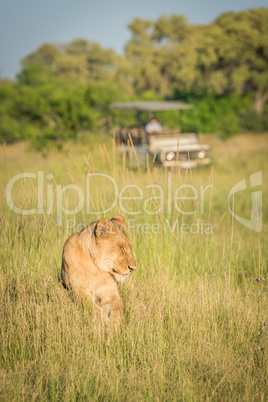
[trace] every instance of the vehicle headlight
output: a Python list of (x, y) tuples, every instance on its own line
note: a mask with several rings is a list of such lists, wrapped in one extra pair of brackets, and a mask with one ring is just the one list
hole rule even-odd
[(204, 158), (206, 154), (205, 151), (201, 150), (198, 154), (198, 156), (201, 160), (202, 159)]
[(175, 153), (174, 152), (170, 152), (166, 154), (166, 159), (169, 161), (173, 160), (173, 159), (175, 155)]

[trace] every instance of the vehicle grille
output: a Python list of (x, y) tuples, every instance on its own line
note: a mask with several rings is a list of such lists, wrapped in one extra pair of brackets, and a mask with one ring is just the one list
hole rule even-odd
[(166, 155), (166, 160), (169, 161), (185, 161), (199, 159), (198, 155), (198, 151), (182, 151), (180, 152), (168, 152)]

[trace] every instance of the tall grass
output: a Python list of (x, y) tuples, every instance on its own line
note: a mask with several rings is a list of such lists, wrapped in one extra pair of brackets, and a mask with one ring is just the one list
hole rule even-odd
[[(111, 142), (93, 143), (90, 150), (79, 146), (65, 147), (65, 153), (52, 153), (44, 160), (36, 153), (27, 152), (22, 145), (0, 148), (1, 185), (0, 306), (0, 400), (260, 400), (266, 400), (268, 396), (268, 328), (263, 325), (268, 319), (268, 298), (260, 294), (264, 285), (268, 286), (267, 219), (267, 160), (268, 136), (240, 136), (224, 142), (210, 138), (214, 151), (214, 165), (210, 168), (194, 171), (167, 170), (148, 164), (146, 168), (133, 169), (125, 157), (119, 159)], [(95, 318), (92, 306), (73, 301), (60, 282), (61, 255), (63, 244), (73, 229), (68, 228), (67, 219), (75, 219), (75, 228), (81, 223), (88, 223), (103, 215), (88, 215), (85, 208), (75, 216), (64, 217), (63, 226), (56, 226), (55, 197), (53, 213), (40, 215), (18, 216), (7, 207), (4, 192), (9, 178), (23, 171), (36, 173), (44, 170), (45, 184), (53, 184), (54, 194), (56, 184), (76, 183), (85, 191), (87, 172), (103, 172), (112, 176), (121, 188), (126, 184), (135, 184), (141, 188), (145, 198), (154, 195), (146, 185), (154, 183), (162, 187), (165, 194), (164, 210), (154, 215), (143, 213), (134, 216), (124, 214), (127, 220), (136, 219), (129, 231), (138, 268), (133, 276), (133, 281), (120, 287), (126, 318), (121, 331), (116, 334), (107, 334)], [(263, 232), (257, 233), (242, 226), (232, 218), (228, 211), (227, 200), (228, 192), (234, 184), (260, 169), (263, 169)], [(190, 184), (198, 189), (212, 183), (214, 187), (205, 193), (204, 212), (200, 213), (200, 200), (188, 200), (183, 207), (194, 212), (193, 216), (178, 214), (170, 197), (168, 185), (171, 184), (171, 196), (179, 185)], [(36, 180), (25, 179), (14, 186), (13, 197), (17, 205), (35, 208), (37, 201)], [(171, 225), (177, 218), (181, 224), (194, 224), (199, 218), (213, 226), (213, 234), (187, 233), (165, 230), (167, 220)], [(99, 210), (113, 201), (113, 190), (110, 185), (99, 187), (95, 181), (90, 196), (92, 210)], [(237, 200), (236, 212), (244, 216), (250, 216), (250, 203), (246, 200), (249, 193)], [(124, 200), (124, 208), (132, 212), (143, 206), (144, 200)], [(72, 192), (65, 192), (65, 207), (71, 209), (77, 200)], [(159, 231), (144, 233), (144, 223), (158, 225)], [(159, 209), (159, 198), (146, 203), (147, 209)], [(123, 212), (119, 204), (105, 216), (110, 217)], [(53, 173), (53, 180), (46, 180), (46, 173)], [(133, 186), (126, 194), (137, 195)], [(248, 280), (249, 278), (266, 278), (258, 282)]]

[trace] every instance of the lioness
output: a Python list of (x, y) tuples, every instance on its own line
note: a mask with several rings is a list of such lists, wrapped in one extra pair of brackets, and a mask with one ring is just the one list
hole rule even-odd
[(126, 224), (124, 217), (117, 215), (111, 219), (102, 219), (92, 223), (86, 227), (79, 233), (73, 234), (66, 242), (64, 246), (62, 258), (62, 279), (66, 287), (72, 291), (77, 298), (91, 298), (94, 303), (101, 307), (101, 314), (104, 315), (106, 321), (111, 323), (113, 327), (118, 328), (124, 318), (122, 301), (117, 288), (117, 283), (125, 281), (136, 267), (131, 248), (131, 243), (125, 232)]

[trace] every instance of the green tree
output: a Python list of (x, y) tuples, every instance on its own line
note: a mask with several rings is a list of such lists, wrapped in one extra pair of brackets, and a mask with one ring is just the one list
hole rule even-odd
[(223, 95), (236, 92), (242, 95), (250, 91), (254, 96), (254, 102), (253, 107), (258, 113), (262, 113), (264, 106), (268, 99), (268, 7), (236, 13), (232, 12), (224, 14), (211, 24), (203, 26), (189, 25), (183, 16), (175, 15), (168, 17), (163, 16), (154, 22), (149, 20), (135, 19), (129, 26), (132, 36), (126, 47), (126, 56), (131, 61), (133, 68), (132, 72), (134, 89), (140, 94), (145, 91), (152, 91), (163, 96), (171, 96), (174, 90), (191, 93)]
[[(22, 60), (22, 69), (15, 82), (0, 81), (0, 140), (12, 142), (21, 139), (29, 139), (38, 148), (51, 141), (59, 144), (68, 139), (75, 139), (82, 132), (88, 133), (101, 127), (108, 113), (108, 106), (110, 102), (138, 97), (145, 99), (168, 98), (183, 98), (187, 101), (196, 103), (201, 112), (202, 127), (208, 132), (220, 132), (226, 136), (241, 129), (261, 131), (267, 128), (268, 121), (263, 112), (268, 100), (268, 7), (235, 13), (231, 12), (222, 15), (209, 25), (192, 25), (181, 15), (162, 16), (155, 21), (138, 18), (134, 19), (129, 25), (131, 37), (125, 48), (125, 55), (120, 55), (111, 49), (104, 49), (97, 43), (90, 42), (84, 39), (76, 39), (61, 47), (45, 43)], [(254, 109), (248, 114), (251, 102)]]
[(56, 62), (60, 54), (60, 49), (52, 44), (46, 43), (42, 45), (36, 50), (37, 51), (31, 53), (24, 58), (23, 58), (21, 62), (23, 67), (25, 67), (35, 65), (44, 65), (48, 67), (49, 67), (53, 66)]
[(137, 18), (128, 26), (132, 34), (132, 38), (126, 46), (125, 49), (127, 59), (131, 61), (131, 74), (134, 88), (137, 94), (140, 94), (145, 91), (150, 90), (155, 92), (159, 92), (161, 87), (161, 72), (155, 60), (158, 58), (158, 50), (152, 41), (153, 21)]
[(232, 12), (224, 14), (217, 19), (214, 23), (203, 28), (199, 40), (197, 47), (198, 59), (197, 64), (197, 68), (201, 73), (197, 84), (205, 91), (221, 94), (233, 92), (237, 92), (243, 94), (250, 90), (254, 95), (254, 101), (253, 108), (257, 113), (261, 114), (268, 99), (268, 8), (261, 8), (237, 13)]
[(197, 74), (196, 65), (196, 54), (195, 50), (197, 33), (195, 27), (189, 25), (185, 17), (178, 15), (174, 15), (170, 17), (161, 16), (156, 22), (140, 19), (136, 19), (129, 25), (132, 35), (131, 39), (126, 47), (126, 56), (131, 61), (133, 68), (133, 83), (135, 90), (139, 93), (150, 91), (163, 97), (171, 97), (175, 89), (179, 89), (182, 91), (191, 90), (192, 86)]
[[(132, 94), (132, 84), (129, 71), (130, 71), (129, 64), (125, 58), (111, 49), (104, 49), (97, 43), (89, 42), (83, 39), (76, 39), (66, 45), (59, 48), (51, 44), (45, 44), (41, 46), (35, 51), (25, 57), (22, 62), (23, 67), (37, 66), (41, 65), (47, 67), (53, 76), (65, 78), (70, 82), (77, 83), (88, 84), (92, 82), (106, 83), (113, 82), (117, 85), (119, 90), (121, 89), (124, 94)], [(22, 74), (26, 74), (28, 70), (24, 70)], [(31, 78), (33, 73), (31, 69)]]
[(82, 135), (90, 136), (92, 131), (97, 131), (102, 128), (103, 121), (108, 113), (108, 105), (119, 96), (116, 86), (111, 83), (90, 83), (86, 85), (69, 81), (64, 78), (53, 76), (48, 68), (43, 65), (33, 65), (23, 69), (18, 76), (16, 82), (10, 83), (0, 83), (0, 141), (12, 142), (24, 139), (28, 139), (34, 147), (40, 149), (52, 142), (60, 146), (67, 140), (71, 139), (75, 140)]

